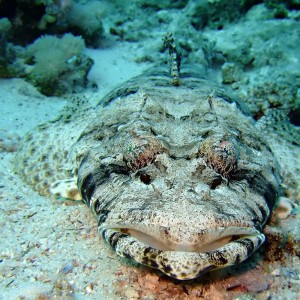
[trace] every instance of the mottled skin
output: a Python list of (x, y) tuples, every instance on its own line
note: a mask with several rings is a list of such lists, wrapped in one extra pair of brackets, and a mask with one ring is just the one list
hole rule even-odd
[[(279, 177), (276, 159), (256, 128), (253, 120), (242, 111), (239, 105), (212, 83), (201, 78), (194, 67), (187, 67), (181, 73), (180, 86), (172, 86), (167, 71), (157, 68), (129, 81), (102, 99), (96, 108), (75, 112), (67, 119), (61, 117), (47, 126), (52, 132), (52, 139), (47, 136), (47, 143), (42, 143), (42, 139), (28, 137), (18, 156), (18, 165), (24, 179), (41, 193), (48, 194), (50, 185), (53, 193), (73, 198), (79, 197), (73, 181), (60, 181), (69, 178), (77, 178), (78, 188), (83, 199), (95, 213), (101, 235), (119, 254), (160, 270), (169, 276), (179, 279), (192, 279), (207, 271), (239, 263), (251, 255), (263, 242), (262, 226), (266, 223), (279, 193)], [(47, 147), (52, 143), (55, 152), (67, 151), (64, 156), (56, 157), (56, 167), (51, 167), (51, 175), (45, 179), (40, 175), (43, 163), (34, 166), (34, 162), (47, 153)], [(28, 141), (39, 150), (34, 159), (28, 153)], [(70, 129), (72, 138), (67, 138)], [(39, 178), (31, 179), (39, 173)]]

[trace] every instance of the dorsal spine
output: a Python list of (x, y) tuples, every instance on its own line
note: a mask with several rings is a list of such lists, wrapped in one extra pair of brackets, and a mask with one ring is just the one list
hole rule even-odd
[(169, 57), (170, 55), (169, 61), (170, 73), (173, 78), (172, 83), (175, 86), (179, 86), (180, 84), (179, 76), (180, 72), (181, 57), (181, 53), (179, 53), (176, 47), (175, 41), (172, 33), (166, 33), (163, 38), (164, 46), (169, 49)]

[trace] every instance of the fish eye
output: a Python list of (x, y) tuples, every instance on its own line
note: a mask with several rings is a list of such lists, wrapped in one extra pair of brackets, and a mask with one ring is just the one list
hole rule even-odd
[(237, 144), (233, 139), (225, 137), (209, 137), (202, 142), (199, 149), (199, 156), (204, 158), (207, 165), (223, 177), (228, 179), (233, 171), (234, 172), (237, 168), (238, 159), (239, 155)]
[[(128, 141), (123, 149), (123, 154), (124, 160), (127, 166), (131, 171), (135, 172), (145, 167), (153, 162), (158, 154), (165, 152), (167, 150), (162, 141), (158, 139), (152, 137), (146, 136), (148, 137), (133, 137)], [(142, 181), (149, 181), (144, 175)]]

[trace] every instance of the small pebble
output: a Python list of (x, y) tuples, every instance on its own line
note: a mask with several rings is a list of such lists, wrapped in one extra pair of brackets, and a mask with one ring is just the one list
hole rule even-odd
[(271, 275), (275, 276), (279, 276), (280, 274), (280, 270), (279, 269), (275, 269), (275, 270), (271, 272)]
[(280, 197), (279, 202), (279, 204), (277, 208), (276, 207), (276, 212), (277, 216), (281, 219), (285, 219), (289, 217), (289, 216), (292, 212), (293, 208), (293, 204), (292, 203), (288, 198), (284, 197)]
[(130, 287), (126, 290), (125, 295), (127, 298), (128, 299), (139, 299), (139, 293), (135, 290), (132, 288)]
[(93, 285), (94, 284), (90, 283), (86, 286), (86, 292), (90, 294), (91, 292), (92, 294), (93, 289)]
[(74, 267), (73, 261), (69, 262), (61, 269), (62, 274), (63, 273), (66, 274), (72, 271)]

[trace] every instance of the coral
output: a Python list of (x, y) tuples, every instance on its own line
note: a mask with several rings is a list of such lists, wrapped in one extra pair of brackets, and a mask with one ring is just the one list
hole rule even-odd
[(76, 34), (82, 35), (85, 39), (86, 43), (90, 45), (96, 43), (98, 39), (102, 36), (103, 32), (103, 26), (101, 20), (104, 12), (103, 3), (98, 1), (91, 1), (93, 2), (88, 2), (84, 4), (75, 3), (71, 6), (70, 10), (66, 16), (66, 21), (68, 24), (71, 31)]
[(187, 0), (164, 0), (160, 1), (154, 0), (144, 0), (139, 3), (139, 6), (144, 9), (152, 9), (155, 11), (163, 9), (174, 8), (184, 8), (188, 2)]
[(79, 83), (84, 85), (85, 78), (93, 62), (82, 53), (85, 48), (85, 44), (82, 38), (73, 36), (72, 34), (65, 34), (61, 39), (53, 36), (44, 36), (36, 40), (32, 45), (28, 46), (27, 51), (28, 62), (33, 64), (29, 65), (25, 76), (29, 81), (39, 88), (41, 92), (47, 95), (60, 94), (67, 92), (71, 92), (75, 85)]
[(200, 30), (207, 26), (213, 28), (222, 29), (226, 23), (231, 22), (241, 17), (242, 13), (246, 11), (248, 7), (242, 1), (238, 0), (232, 1), (195, 1), (194, 7), (191, 10), (191, 21), (192, 25), (196, 30)]
[[(289, 255), (293, 256), (299, 254), (299, 240), (295, 237), (286, 229), (280, 223), (276, 226), (267, 225), (264, 229), (264, 233), (267, 237), (267, 241), (265, 246), (266, 250), (264, 253), (264, 258), (268, 261), (272, 262), (277, 261), (284, 261), (287, 257)], [(293, 225), (297, 225), (297, 223)]]
[(1, 18), (0, 21), (0, 27), (1, 35), (6, 36), (7, 36), (7, 35), (11, 29), (11, 22), (7, 19), (9, 18)]
[(298, 81), (294, 79), (299, 77), (299, 75), (289, 74), (282, 73), (280, 77), (273, 76), (276, 78), (276, 81), (272, 78), (261, 79), (261, 81), (257, 83), (253, 83), (252, 85), (248, 84), (247, 89), (247, 93), (239, 93), (239, 98), (246, 104), (249, 111), (251, 112), (255, 119), (260, 119), (262, 116), (267, 114), (268, 109), (273, 108), (280, 108), (291, 112), (297, 109), (300, 104), (298, 94), (298, 90), (300, 86)]
[(38, 83), (40, 81), (51, 80), (51, 78), (56, 77), (66, 69), (68, 68), (68, 61), (77, 56), (81, 54), (85, 46), (84, 42), (81, 38), (75, 37), (71, 34), (66, 34), (60, 39), (56, 37), (52, 36), (44, 36), (36, 40), (33, 44), (28, 47), (28, 55), (35, 61), (31, 74)]
[[(293, 7), (293, 2), (295, 3), (296, 1), (292, 1), (270, 0), (265, 0), (264, 2), (266, 6), (267, 7), (272, 10), (273, 15), (274, 17), (280, 19), (289, 17), (288, 16), (288, 11), (287, 7)], [(291, 4), (292, 6), (290, 6)]]
[(38, 27), (41, 30), (46, 30), (48, 26), (52, 24), (60, 21), (64, 19), (66, 14), (67, 14), (72, 6), (73, 2), (72, 0), (57, 0), (59, 1), (36, 0), (36, 4), (40, 4), (45, 6), (46, 14), (43, 15), (39, 22)]
[(14, 6), (7, 0), (1, 1), (1, 16), (6, 16), (12, 25), (12, 33), (9, 38), (12, 43), (24, 46), (31, 43), (43, 34), (59, 34), (71, 32), (76, 35), (82, 35), (86, 43), (90, 45), (96, 43), (98, 39), (102, 37), (103, 29), (101, 20), (104, 9), (104, 5), (102, 1), (84, 1), (69, 0), (37, 0), (33, 1), (27, 0), (14, 0)]
[(12, 75), (10, 70), (9, 69), (9, 62), (8, 64), (9, 58), (9, 51), (8, 47), (7, 38), (11, 30), (11, 22), (6, 18), (1, 18), (0, 21), (0, 77), (3, 78), (11, 77)]
[(227, 62), (225, 63), (224, 63), (221, 69), (222, 73), (222, 82), (226, 84), (231, 84), (239, 80), (241, 76), (240, 74), (241, 72), (237, 64), (228, 62)]

